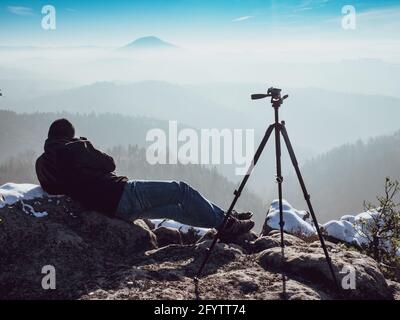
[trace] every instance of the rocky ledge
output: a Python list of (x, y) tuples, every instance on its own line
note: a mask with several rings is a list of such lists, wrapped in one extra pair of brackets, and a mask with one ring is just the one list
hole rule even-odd
[[(155, 224), (140, 220), (128, 223), (93, 212), (86, 212), (66, 197), (44, 198), (20, 201), (0, 209), (0, 299), (302, 299), (399, 299), (400, 287), (398, 283), (385, 279), (374, 260), (356, 251), (349, 251), (339, 244), (327, 243), (339, 281), (346, 275), (339, 272), (347, 265), (355, 270), (355, 289), (336, 291), (319, 242), (286, 234), (285, 260), (282, 265), (279, 235), (274, 231), (260, 237), (250, 233), (231, 243), (218, 243), (197, 287), (193, 280), (210, 242), (211, 232), (201, 237), (193, 230), (184, 232), (166, 227), (155, 228)], [(56, 273), (56, 289), (43, 290), (43, 266), (54, 266)], [(40, 217), (29, 212), (47, 212)], [(283, 282), (282, 271), (286, 275)]]

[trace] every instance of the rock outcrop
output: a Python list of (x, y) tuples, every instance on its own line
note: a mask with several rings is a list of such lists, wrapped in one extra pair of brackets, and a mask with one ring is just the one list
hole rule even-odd
[[(353, 290), (342, 290), (339, 295), (335, 289), (322, 251), (317, 242), (308, 242), (292, 235), (285, 235), (286, 246), (284, 263), (282, 263), (279, 234), (275, 232), (257, 238), (254, 233), (242, 237), (233, 243), (218, 243), (197, 287), (192, 280), (204, 257), (205, 252), (210, 243), (210, 234), (202, 238), (186, 236), (179, 231), (163, 227), (156, 228), (154, 224), (140, 220), (130, 223), (111, 218), (95, 212), (86, 212), (66, 197), (44, 198), (14, 203), (0, 209), (0, 299), (197, 299), (393, 299), (399, 297), (400, 284), (386, 280), (374, 260), (356, 251), (343, 251), (341, 246), (327, 243), (339, 281), (346, 275), (338, 273), (346, 266), (354, 267), (357, 287)], [(42, 289), (42, 268), (48, 265), (54, 266), (56, 273), (56, 290), (46, 290)], [(24, 210), (25, 205), (31, 206), (37, 212), (48, 212), (40, 218), (31, 215)], [(281, 280), (283, 270), (285, 275), (285, 281)]]

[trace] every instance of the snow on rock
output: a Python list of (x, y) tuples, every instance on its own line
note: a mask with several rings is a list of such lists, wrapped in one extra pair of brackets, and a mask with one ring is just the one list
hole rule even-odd
[[(355, 245), (360, 247), (368, 243), (368, 231), (365, 227), (370, 223), (368, 222), (378, 219), (379, 212), (375, 210), (376, 211), (368, 211), (353, 215), (344, 215), (338, 220), (332, 220), (322, 225), (321, 228), (324, 234), (331, 237), (349, 244)], [(307, 211), (296, 209), (285, 200), (283, 200), (283, 208), (284, 228), (285, 232), (295, 235), (311, 236), (316, 234), (316, 230), (311, 220)], [(271, 228), (276, 230), (280, 229), (279, 223), (280, 219), (279, 214), (279, 200), (274, 200), (271, 204), (266, 220), (267, 225)]]
[(151, 222), (154, 223), (156, 229), (157, 228), (161, 226), (168, 227), (174, 229), (176, 229), (183, 233), (187, 233), (190, 229), (194, 229), (199, 234), (197, 235), (202, 236), (207, 233), (210, 229), (206, 228), (193, 227), (188, 225), (182, 224), (173, 220), (161, 219), (152, 219)]
[[(286, 232), (297, 235), (300, 234), (307, 236), (316, 235), (316, 230), (312, 223), (309, 219), (309, 214), (305, 211), (301, 211), (296, 209), (283, 199), (283, 208), (284, 230)], [(280, 228), (279, 224), (280, 220), (279, 207), (279, 200), (274, 200), (271, 204), (267, 215), (266, 222), (270, 228), (279, 230)]]
[[(338, 221), (333, 220), (328, 222), (323, 226), (325, 234), (342, 241), (359, 246), (366, 245), (371, 237), (368, 233), (368, 224), (373, 222), (380, 221), (379, 212), (375, 210), (360, 213), (356, 215), (345, 215)], [(387, 250), (391, 250), (391, 243), (382, 244), (385, 246)], [(400, 256), (400, 247), (397, 250), (397, 256)]]
[(354, 223), (355, 217), (352, 215), (345, 215), (341, 217), (340, 220), (343, 221), (347, 221), (351, 223)]
[(8, 183), (0, 186), (0, 208), (1, 208), (7, 205), (11, 205), (21, 200), (31, 200), (37, 198), (41, 198), (47, 195), (40, 186), (33, 184), (24, 184)]
[(332, 220), (323, 225), (324, 232), (329, 236), (348, 243), (360, 246), (368, 242), (366, 235), (368, 231), (363, 228), (362, 222), (367, 225), (372, 219), (376, 218), (379, 213), (376, 211), (368, 211), (353, 215), (346, 215), (341, 217), (339, 221)]
[(351, 244), (361, 245), (361, 241), (360, 241), (358, 233), (353, 223), (352, 223), (347, 220), (332, 220), (323, 225), (323, 229), (325, 234), (334, 238), (345, 242)]
[[(373, 219), (377, 219), (378, 211), (368, 211), (353, 215), (344, 215), (338, 220), (332, 220), (321, 226), (324, 234), (331, 237), (344, 242), (360, 246), (367, 243), (367, 237), (365, 236), (368, 231), (364, 229), (362, 221), (366, 224)], [(296, 235), (312, 236), (316, 234), (316, 230), (307, 211), (295, 209), (290, 203), (283, 199), (283, 216), (285, 224), (284, 227), (285, 232)], [(279, 224), (280, 219), (279, 214), (279, 200), (274, 200), (271, 204), (266, 220), (267, 225), (271, 228), (278, 230), (280, 229)]]

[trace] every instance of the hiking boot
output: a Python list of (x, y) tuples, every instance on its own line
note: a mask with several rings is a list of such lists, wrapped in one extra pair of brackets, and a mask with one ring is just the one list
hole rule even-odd
[(253, 214), (254, 213), (250, 211), (246, 212), (237, 212), (236, 210), (232, 210), (232, 211), (231, 215), (239, 220), (250, 220), (252, 218)]
[(233, 240), (240, 235), (249, 232), (254, 226), (254, 221), (248, 219), (246, 220), (240, 220), (236, 218), (231, 216), (228, 220), (220, 236), (220, 240), (224, 242), (230, 241)]

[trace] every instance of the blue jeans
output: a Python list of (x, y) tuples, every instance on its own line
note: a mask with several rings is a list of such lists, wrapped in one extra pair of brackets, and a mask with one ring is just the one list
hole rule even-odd
[(160, 219), (164, 218), (174, 220), (181, 223), (197, 227), (214, 228), (218, 228), (224, 220), (224, 211), (217, 206), (206, 199), (197, 191), (184, 182), (176, 181), (155, 181), (131, 180), (127, 182), (117, 209), (116, 217), (129, 221), (137, 219)]

